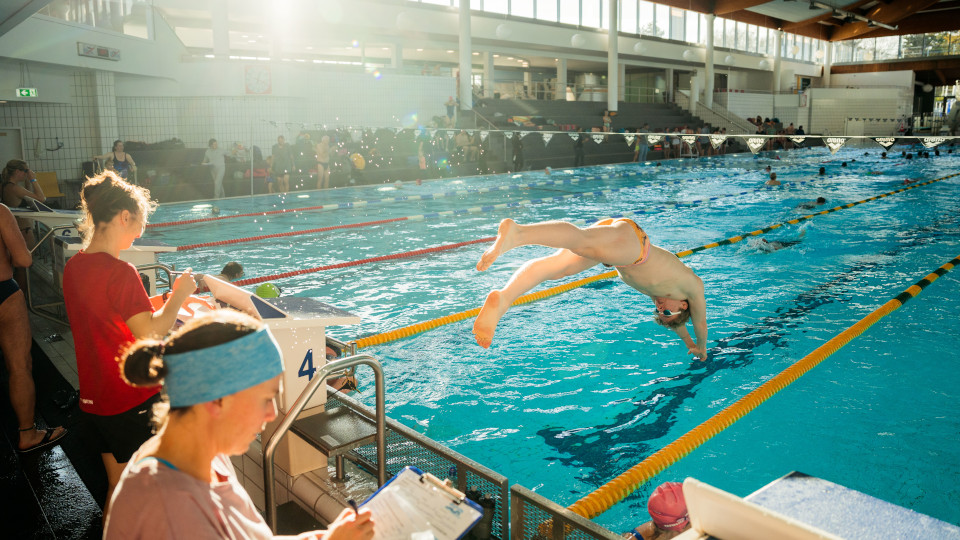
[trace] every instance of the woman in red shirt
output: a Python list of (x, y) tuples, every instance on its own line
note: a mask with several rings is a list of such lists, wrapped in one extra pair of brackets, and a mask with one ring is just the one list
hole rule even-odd
[(87, 181), (80, 192), (85, 221), (79, 226), (84, 242), (83, 249), (69, 259), (64, 270), (63, 285), (66, 308), (73, 336), (79, 376), (80, 408), (98, 443), (108, 478), (108, 501), (126, 463), (139, 446), (152, 435), (150, 421), (152, 405), (158, 400), (158, 388), (134, 388), (126, 384), (121, 377), (119, 359), (126, 348), (138, 338), (163, 337), (174, 326), (179, 307), (197, 288), (189, 269), (174, 282), (171, 296), (161, 309), (154, 311), (137, 271), (132, 264), (120, 260), (120, 252), (129, 248), (143, 232), (147, 218), (156, 206), (145, 189), (127, 183), (114, 173), (107, 171)]

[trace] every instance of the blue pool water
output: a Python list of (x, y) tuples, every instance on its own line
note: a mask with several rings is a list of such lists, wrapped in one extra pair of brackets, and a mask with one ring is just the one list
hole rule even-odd
[[(703, 279), (707, 292), (710, 360), (692, 362), (675, 336), (652, 322), (652, 303), (618, 280), (606, 280), (512, 310), (501, 321), (492, 347), (485, 351), (474, 344), (469, 320), (365, 350), (382, 360), (387, 377), (388, 415), (566, 507), (666, 445), (772, 377), (960, 253), (960, 179), (949, 179), (773, 231), (766, 238), (803, 241), (773, 254), (762, 251), (756, 238), (683, 258)], [(960, 171), (960, 157), (955, 153), (928, 160), (879, 159), (879, 149), (843, 149), (834, 157), (821, 148), (781, 155), (782, 160), (736, 156), (680, 164), (683, 168), (623, 165), (554, 172), (549, 178), (540, 172), (371, 187), (216, 201), (222, 216), (261, 210), (425, 194), (602, 174), (612, 178), (513, 190), (473, 193), (430, 200), (372, 204), (356, 208), (234, 219), (147, 231), (149, 237), (181, 245), (406, 216), (607, 188), (624, 188), (616, 193), (512, 208), (187, 251), (161, 256), (161, 262), (215, 274), (228, 260), (238, 260), (255, 277), (493, 236), (499, 219), (511, 217), (522, 223), (551, 219), (585, 220), (647, 208), (652, 212), (635, 217), (656, 244), (677, 252), (807, 214), (794, 206), (823, 195), (832, 207), (902, 188), (904, 178), (930, 180)], [(660, 482), (692, 476), (742, 496), (793, 470), (812, 474), (953, 523), (960, 523), (960, 421), (955, 411), (960, 394), (960, 371), (955, 367), (960, 339), (958, 272), (954, 270), (750, 414), (659, 475), (632, 496), (595, 520), (615, 531), (625, 530), (644, 520), (646, 495)], [(362, 325), (330, 329), (339, 338), (354, 339), (476, 307), (527, 259), (549, 253), (547, 248), (525, 247), (507, 253), (486, 273), (473, 269), (487, 243), (442, 252), (277, 280), (285, 293), (314, 297), (360, 315)], [(152, 223), (209, 216), (209, 202), (162, 206), (151, 219)], [(760, 190), (768, 163), (790, 187)], [(670, 205), (709, 197), (721, 198), (696, 206)], [(828, 178), (815, 177), (820, 165), (827, 166)]]

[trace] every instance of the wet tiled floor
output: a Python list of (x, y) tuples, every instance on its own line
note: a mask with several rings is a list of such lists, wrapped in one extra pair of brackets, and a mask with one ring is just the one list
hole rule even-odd
[(5, 504), (0, 504), (1, 537), (16, 539), (93, 539), (102, 537), (101, 507), (106, 491), (106, 482), (99, 454), (89, 451), (75, 401), (63, 408), (55, 402), (70, 396), (73, 388), (36, 345), (34, 351), (34, 377), (37, 388), (36, 418), (40, 425), (65, 425), (70, 432), (60, 445), (32, 453), (22, 454), (17, 452), (17, 422), (9, 402), (6, 370), (0, 383), (0, 423), (3, 435), (0, 445), (0, 489)]

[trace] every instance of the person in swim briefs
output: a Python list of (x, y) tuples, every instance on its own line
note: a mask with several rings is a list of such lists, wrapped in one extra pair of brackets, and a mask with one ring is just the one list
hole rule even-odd
[[(541, 245), (559, 249), (554, 254), (529, 261), (514, 273), (504, 288), (489, 293), (473, 327), (477, 343), (485, 349), (490, 346), (498, 322), (516, 299), (540, 283), (580, 273), (600, 263), (614, 267), (624, 282), (652, 299), (655, 306), (654, 320), (659, 324), (671, 329), (681, 338), (691, 353), (706, 361), (707, 323), (703, 281), (672, 253), (652, 244), (644, 231), (632, 220), (624, 218), (608, 218), (586, 228), (580, 228), (568, 222), (552, 221), (523, 225), (506, 218), (500, 223), (495, 243), (482, 256), (477, 265), (479, 272), (488, 269), (500, 255), (516, 247), (528, 245)], [(696, 340), (692, 339), (686, 327), (686, 321), (692, 319)]]

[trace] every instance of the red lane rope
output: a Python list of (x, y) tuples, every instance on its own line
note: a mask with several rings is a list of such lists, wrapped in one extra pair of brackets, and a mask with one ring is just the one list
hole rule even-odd
[(254, 217), (304, 211), (317, 210), (329, 207), (333, 207), (338, 205), (320, 205), (316, 206), (255, 212), (251, 213), (234, 214), (225, 216), (200, 218), (196, 219), (147, 224), (146, 229), (164, 227), (185, 225), (199, 223), (244, 217)]
[(429, 248), (376, 257), (298, 270), (283, 273), (239, 280), (232, 283), (237, 286), (244, 286), (257, 284), (277, 279), (281, 279), (311, 273), (334, 269), (345, 268), (369, 263), (413, 257), (429, 253), (454, 249), (468, 245), (495, 241), (495, 237), (484, 238)]
[(241, 238), (178, 246), (176, 251), (182, 251), (206, 247), (227, 245), (267, 239), (284, 237), (308, 234), (319, 233), (333, 230), (355, 228), (389, 223), (408, 220), (407, 217), (394, 218), (350, 224), (345, 224), (312, 229), (300, 231), (292, 231)]

